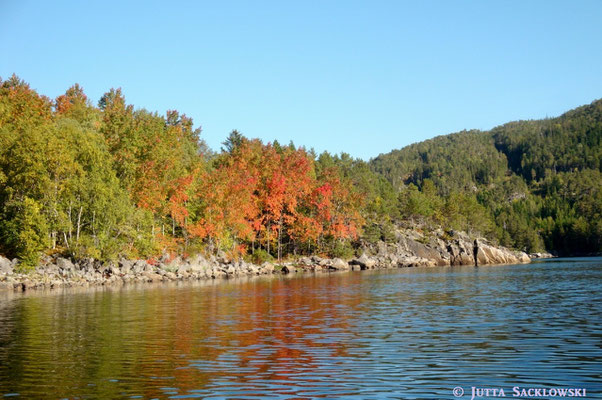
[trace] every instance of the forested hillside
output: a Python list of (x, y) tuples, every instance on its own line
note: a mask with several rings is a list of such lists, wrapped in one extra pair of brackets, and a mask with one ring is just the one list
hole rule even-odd
[(160, 258), (201, 253), (222, 253), (230, 257), (244, 257), (255, 262), (304, 254), (349, 257), (361, 250), (362, 243), (395, 240), (395, 227), (400, 224), (423, 230), (463, 230), (524, 251), (552, 250), (564, 255), (602, 252), (602, 104), (601, 100), (549, 120), (512, 122), (487, 132), (467, 131), (439, 137), (400, 149), (367, 162), (344, 155), (319, 154), (291, 144), (265, 143), (232, 130), (218, 154), (209, 149), (191, 119), (173, 109), (162, 115), (129, 105), (120, 89), (111, 89), (94, 105), (77, 84), (55, 99), (44, 97), (16, 76), (0, 82), (0, 254), (21, 259), (21, 268), (34, 267), (43, 254), (60, 254), (77, 259), (145, 258), (152, 263)]
[(434, 208), (444, 213), (440, 215), (435, 211), (405, 206), (402, 211), (405, 217), (418, 217), (445, 225), (445, 208), (439, 206), (458, 196), (471, 204), (481, 215), (477, 225), (491, 237), (506, 245), (530, 251), (545, 249), (563, 254), (586, 254), (602, 252), (602, 99), (589, 105), (577, 108), (559, 117), (544, 120), (511, 122), (486, 132), (475, 131), (463, 132), (437, 137), (378, 157), (370, 162), (372, 168), (387, 179), (403, 197), (421, 196), (428, 197), (438, 205)]

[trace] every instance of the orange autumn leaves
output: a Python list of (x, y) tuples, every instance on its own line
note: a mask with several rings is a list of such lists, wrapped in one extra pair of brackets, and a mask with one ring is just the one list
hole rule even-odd
[(199, 153), (198, 130), (194, 130), (190, 118), (170, 110), (165, 117), (137, 111), (126, 104), (120, 90), (111, 90), (100, 101), (103, 122), (102, 129), (108, 146), (115, 159), (115, 170), (137, 207), (152, 215), (151, 236), (155, 238), (161, 252), (186, 252), (191, 244), (207, 245), (209, 251), (223, 250), (235, 255), (262, 249), (279, 258), (286, 253), (308, 248), (319, 251), (325, 241), (356, 238), (362, 222), (359, 212), (359, 203), (350, 181), (342, 179), (336, 168), (321, 168), (305, 150), (276, 144), (264, 144), (258, 140), (249, 140), (236, 133), (229, 148), (213, 159), (208, 159)]
[(229, 153), (222, 153), (214, 163), (215, 167), (202, 175), (196, 196), (201, 203), (199, 218), (188, 230), (191, 234), (209, 241), (222, 248), (226, 242), (242, 250), (262, 248), (281, 257), (284, 251), (283, 244), (314, 242), (326, 237), (337, 239), (356, 238), (362, 221), (350, 183), (341, 180), (335, 170), (328, 170), (317, 173), (314, 161), (303, 149), (295, 149), (291, 146), (264, 145), (258, 140), (245, 140)]

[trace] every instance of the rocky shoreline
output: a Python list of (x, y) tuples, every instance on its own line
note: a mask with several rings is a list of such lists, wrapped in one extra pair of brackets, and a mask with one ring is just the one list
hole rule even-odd
[[(84, 259), (76, 262), (62, 257), (46, 257), (36, 269), (27, 273), (19, 273), (15, 271), (19, 260), (8, 260), (0, 255), (0, 290), (28, 291), (34, 289), (50, 289), (70, 287), (86, 287), (104, 285), (119, 285), (135, 283), (207, 280), (250, 276), (305, 273), (321, 273), (377, 269), (389, 269), (422, 266), (437, 266), (474, 265), (474, 241), (465, 233), (454, 233), (452, 237), (439, 230), (432, 235), (426, 235), (411, 229), (401, 229), (396, 232), (396, 240), (392, 243), (379, 242), (375, 245), (363, 244), (361, 256), (347, 260), (339, 258), (305, 257), (277, 264), (268, 262), (258, 265), (239, 260), (228, 260), (224, 257), (214, 256), (204, 257), (199, 255), (188, 259), (176, 258), (172, 260), (164, 259), (154, 265), (144, 260), (121, 260), (117, 262), (103, 262), (92, 259)], [(531, 259), (528, 254), (489, 244), (485, 239), (478, 239), (477, 261), (479, 265), (528, 263)]]

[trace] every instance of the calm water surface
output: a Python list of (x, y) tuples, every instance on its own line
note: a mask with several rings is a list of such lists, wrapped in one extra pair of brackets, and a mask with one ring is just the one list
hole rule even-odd
[(0, 395), (21, 398), (341, 398), (453, 399), (452, 388), (464, 387), (466, 399), (470, 399), (470, 386), (503, 388), (511, 399), (513, 387), (586, 387), (588, 398), (602, 398), (602, 258), (552, 260), (525, 265), (486, 267), (420, 268), (381, 272), (358, 272), (288, 278), (258, 279), (172, 286), (118, 288), (18, 295), (0, 294)]

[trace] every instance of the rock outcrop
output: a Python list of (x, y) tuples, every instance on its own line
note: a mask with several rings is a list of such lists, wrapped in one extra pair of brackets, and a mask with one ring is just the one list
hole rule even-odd
[[(394, 264), (398, 267), (475, 265), (474, 242), (467, 234), (460, 232), (455, 232), (451, 235), (440, 230), (430, 235), (425, 235), (415, 230), (407, 229), (401, 229), (397, 231), (397, 240), (393, 243), (380, 242), (375, 245), (365, 245), (369, 256), (364, 253), (360, 258), (350, 261), (351, 264), (361, 265), (362, 269), (381, 268), (387, 268)], [(526, 253), (509, 249), (491, 244), (485, 239), (479, 237), (477, 255), (478, 265), (497, 264), (517, 264), (530, 262), (530, 258)]]
[(330, 269), (338, 271), (345, 271), (350, 269), (349, 263), (339, 258), (335, 258), (329, 266)]

